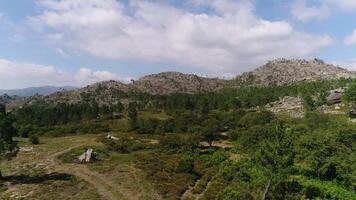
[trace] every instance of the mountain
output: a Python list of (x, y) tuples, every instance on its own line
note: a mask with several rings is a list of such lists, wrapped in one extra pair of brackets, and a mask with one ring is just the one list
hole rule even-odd
[[(145, 76), (131, 83), (127, 84), (112, 80), (110, 81), (105, 81), (93, 84), (77, 90), (61, 92), (57, 92), (42, 98), (48, 103), (57, 103), (61, 102), (72, 103), (76, 103), (83, 100), (88, 101), (96, 101), (99, 105), (108, 104), (112, 104), (125, 97), (125, 93), (132, 91), (136, 91), (155, 95), (160, 94), (160, 95), (176, 93), (195, 93), (213, 91), (221, 89), (226, 85), (226, 81), (221, 79), (200, 77), (192, 74), (185, 74), (177, 72), (164, 72), (162, 73)], [(38, 97), (33, 100), (37, 101)]]
[(212, 91), (220, 89), (224, 87), (225, 81), (220, 79), (214, 78), (208, 78), (200, 77), (196, 75), (192, 74), (186, 74), (175, 72), (164, 72), (162, 73), (145, 76), (136, 81), (133, 82), (132, 87), (142, 92), (146, 92), (152, 94), (160, 94), (183, 93), (195, 93)]
[(249, 84), (265, 86), (272, 85), (280, 85), (292, 83), (294, 82), (305, 81), (328, 80), (344, 78), (356, 78), (356, 72), (352, 72), (334, 65), (325, 63), (325, 62), (319, 59), (307, 60), (299, 60), (277, 59), (269, 62), (253, 71), (244, 73), (236, 78), (235, 82), (236, 81), (242, 84)]
[(16, 96), (27, 97), (32, 96), (37, 94), (40, 95), (49, 95), (56, 92), (67, 91), (74, 90), (77, 88), (69, 86), (59, 87), (49, 86), (45, 86), (43, 87), (32, 87), (20, 89), (1, 90), (0, 91), (0, 95), (2, 95), (6, 94), (10, 96)]

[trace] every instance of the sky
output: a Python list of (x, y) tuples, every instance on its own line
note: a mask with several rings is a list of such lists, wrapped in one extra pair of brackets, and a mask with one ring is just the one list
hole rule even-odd
[(356, 71), (356, 0), (178, 0), (9, 0), (2, 0), (0, 4), (0, 89), (8, 89), (50, 85), (57, 86), (84, 86), (98, 81), (115, 80), (126, 82), (148, 74), (170, 71), (175, 71), (212, 77), (231, 78), (243, 72), (252, 70), (272, 59), (283, 58), (308, 59), (319, 58), (336, 65)]

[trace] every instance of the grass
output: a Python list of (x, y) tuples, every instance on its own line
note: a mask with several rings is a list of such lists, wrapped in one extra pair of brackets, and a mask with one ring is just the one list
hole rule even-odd
[(87, 135), (83, 136), (73, 136), (54, 138), (50, 138), (42, 137), (40, 145), (31, 145), (26, 139), (18, 138), (14, 139), (19, 142), (19, 147), (33, 147), (33, 152), (21, 152), (13, 160), (0, 163), (0, 167), (4, 176), (10, 179), (13, 184), (9, 186), (2, 185), (0, 195), (0, 199), (26, 199), (35, 200), (60, 199), (91, 199), (95, 200), (100, 198), (99, 194), (88, 183), (68, 174), (63, 174), (63, 176), (71, 177), (68, 179), (62, 179), (55, 176), (50, 176), (54, 169), (47, 162), (47, 158), (54, 153), (78, 144), (95, 143), (96, 136), (92, 135)]

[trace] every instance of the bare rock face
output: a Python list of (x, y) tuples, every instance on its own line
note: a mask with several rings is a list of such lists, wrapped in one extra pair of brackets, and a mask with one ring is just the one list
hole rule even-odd
[(254, 85), (261, 85), (265, 86), (270, 85), (282, 85), (300, 81), (330, 80), (344, 78), (356, 78), (356, 72), (352, 72), (342, 68), (329, 64), (324, 63), (324, 61), (318, 59), (310, 60), (311, 61), (303, 60), (299, 60), (277, 59), (269, 62), (261, 67), (251, 72), (244, 73), (236, 79), (243, 83), (251, 83)]
[(134, 82), (132, 86), (136, 89), (142, 92), (146, 92), (152, 94), (161, 94), (182, 93), (195, 93), (213, 91), (220, 89), (224, 86), (225, 82), (226, 81), (215, 78), (206, 78), (200, 77), (196, 75), (190, 74), (186, 74), (175, 72), (167, 72), (151, 75), (146, 76)]
[(266, 109), (274, 113), (280, 113), (285, 112), (283, 113), (288, 113), (290, 117), (295, 118), (301, 118), (304, 116), (304, 112), (303, 103), (302, 99), (298, 97), (294, 97), (286, 96), (282, 98), (279, 101), (273, 102), (265, 106)]

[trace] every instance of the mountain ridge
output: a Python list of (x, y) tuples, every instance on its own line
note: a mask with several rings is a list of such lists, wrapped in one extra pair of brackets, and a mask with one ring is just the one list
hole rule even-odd
[(66, 91), (59, 91), (49, 95), (41, 96), (37, 96), (29, 98), (29, 102), (43, 101), (47, 103), (67, 103), (71, 104), (83, 101), (90, 102), (96, 102), (100, 105), (114, 104), (122, 100), (127, 97), (127, 93), (134, 92), (148, 93), (152, 95), (164, 95), (176, 93), (186, 93), (191, 94), (218, 91), (224, 88), (233, 88), (237, 89), (244, 86), (264, 86), (288, 84), (301, 81), (315, 81), (324, 79), (328, 80), (344, 78), (356, 78), (356, 72), (347, 70), (327, 63), (319, 59), (309, 60), (299, 60), (277, 59), (268, 62), (255, 70), (238, 75), (234, 80), (225, 80), (217, 78), (209, 78), (203, 77), (193, 74), (186, 74), (178, 72), (165, 72), (143, 76), (139, 79), (126, 84), (119, 81), (113, 80), (98, 82), (76, 90)]

